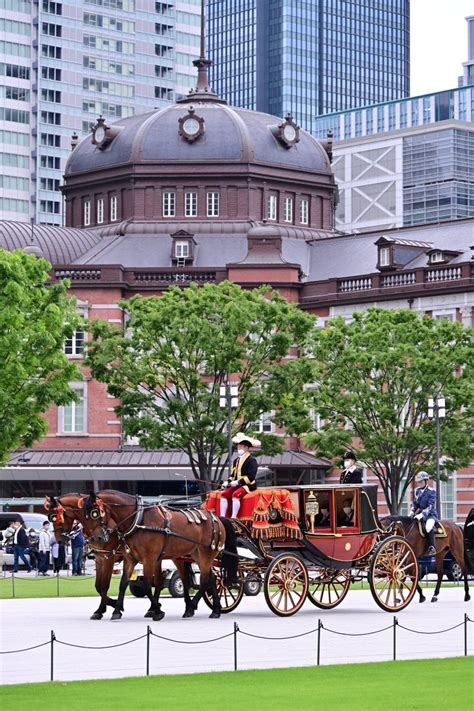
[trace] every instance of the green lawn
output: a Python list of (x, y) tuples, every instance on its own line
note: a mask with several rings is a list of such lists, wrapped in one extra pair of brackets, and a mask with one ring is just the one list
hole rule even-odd
[(5, 686), (0, 689), (0, 701), (4, 709), (33, 709), (39, 711), (88, 709), (139, 710), (221, 709), (225, 711), (266, 711), (379, 711), (383, 709), (398, 709), (402, 711), (427, 710), (442, 705), (443, 711), (472, 711), (474, 694), (474, 664), (472, 658), (439, 659), (285, 669), (134, 678), (98, 681), (64, 682)]
[[(71, 576), (59, 576), (59, 582), (56, 576), (44, 577), (31, 575), (28, 577), (15, 577), (14, 583), (15, 593), (15, 598), (39, 598), (54, 597), (58, 596), (58, 591), (60, 597), (87, 597), (97, 595), (94, 584), (95, 580), (94, 576), (75, 577)], [(0, 577), (0, 599), (11, 599), (13, 596), (13, 585), (11, 577)], [(113, 595), (117, 595), (119, 586), (120, 576), (113, 576), (112, 578), (109, 592)]]

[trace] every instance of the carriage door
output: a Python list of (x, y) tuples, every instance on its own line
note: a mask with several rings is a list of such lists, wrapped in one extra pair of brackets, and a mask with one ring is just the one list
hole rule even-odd
[(359, 512), (359, 506), (358, 489), (335, 489), (335, 502), (336, 524), (338, 533), (349, 533), (360, 531), (359, 522), (360, 515)]

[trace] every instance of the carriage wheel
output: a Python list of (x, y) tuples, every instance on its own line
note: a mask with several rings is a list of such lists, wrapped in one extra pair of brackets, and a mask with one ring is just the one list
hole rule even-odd
[(264, 581), (264, 590), (266, 602), (274, 614), (281, 616), (291, 616), (301, 608), (305, 601), (308, 589), (308, 574), (304, 562), (295, 554), (283, 553), (273, 559), (266, 571)]
[(375, 601), (384, 610), (390, 612), (396, 612), (405, 608), (411, 601), (415, 593), (418, 580), (418, 564), (415, 553), (410, 545), (404, 538), (397, 536), (392, 536), (383, 541), (376, 549), (370, 564), (368, 578), (371, 591)]
[[(242, 599), (244, 592), (244, 581), (239, 581), (238, 585), (227, 588), (224, 583), (221, 571), (219, 567), (213, 566), (212, 571), (215, 577), (216, 581), (217, 590), (221, 607), (221, 613), (228, 613), (233, 611), (238, 606)], [(204, 601), (210, 609), (213, 609), (212, 595), (208, 592), (204, 592), (203, 597)]]
[(314, 572), (310, 571), (309, 576), (309, 583), (307, 596), (311, 603), (319, 608), (326, 609), (332, 609), (341, 603), (347, 594), (350, 586), (351, 579), (350, 570), (335, 570), (334, 569), (316, 569)]

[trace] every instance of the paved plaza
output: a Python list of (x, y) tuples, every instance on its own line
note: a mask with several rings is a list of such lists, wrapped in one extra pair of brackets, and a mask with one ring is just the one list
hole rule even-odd
[[(145, 634), (148, 621), (142, 618), (148, 606), (144, 599), (126, 598), (126, 610), (122, 620), (111, 622), (109, 611), (102, 621), (92, 621), (88, 618), (98, 603), (97, 598), (61, 598), (5, 600), (0, 602), (1, 651), (29, 647), (49, 640), (53, 629), (58, 641), (54, 648), (54, 679), (62, 680), (140, 676), (146, 672), (146, 637), (127, 645), (106, 650), (64, 646), (60, 642), (99, 647), (120, 644)], [(162, 636), (187, 642), (206, 640), (232, 633), (235, 621), (243, 632), (275, 638), (301, 634), (317, 627), (319, 618), (328, 629), (352, 634), (377, 630), (392, 625), (393, 617), (379, 609), (368, 591), (353, 590), (337, 609), (325, 612), (308, 603), (292, 618), (277, 618), (267, 608), (263, 594), (256, 597), (244, 597), (237, 611), (215, 620), (208, 619), (209, 609), (202, 605), (193, 619), (182, 620), (183, 600), (167, 598), (162, 601), (166, 616), (162, 622), (150, 622), (153, 631)], [(233, 670), (234, 646), (233, 635), (224, 639), (206, 644), (179, 644), (152, 637), (150, 643), (150, 674), (169, 674)], [(317, 652), (317, 637), (316, 633), (288, 640), (265, 640), (238, 634), (238, 669), (315, 665)], [(465, 612), (474, 620), (474, 602), (464, 603), (462, 588), (442, 588), (440, 600), (437, 604), (414, 602), (398, 615), (399, 624), (417, 630), (431, 632), (448, 628), (463, 621)], [(325, 630), (321, 634), (321, 664), (391, 660), (393, 651), (393, 632), (391, 628), (377, 634), (359, 637), (340, 636)], [(464, 652), (464, 630), (462, 626), (440, 635), (416, 634), (397, 628), (397, 659), (461, 656)], [(0, 656), (0, 683), (7, 684), (50, 680), (50, 645), (20, 654), (8, 654)], [(468, 624), (468, 652), (474, 653), (474, 624)]]

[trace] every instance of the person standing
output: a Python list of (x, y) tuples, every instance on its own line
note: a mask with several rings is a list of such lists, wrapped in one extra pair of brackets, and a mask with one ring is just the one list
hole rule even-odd
[(438, 515), (436, 508), (436, 493), (429, 485), (429, 474), (425, 471), (421, 471), (418, 476), (418, 480), (421, 484), (416, 490), (410, 516), (415, 518), (423, 522), (424, 528), (429, 540), (429, 546), (427, 552), (428, 555), (435, 555), (436, 551), (435, 538), (435, 526)]
[(51, 551), (53, 566), (53, 573), (59, 573), (65, 564), (66, 557), (65, 546), (60, 536), (56, 537), (54, 531), (51, 540)]
[(238, 456), (233, 464), (231, 477), (229, 481), (224, 483), (224, 489), (221, 494), (220, 503), (220, 515), (224, 517), (226, 516), (230, 503), (232, 503), (231, 517), (235, 518), (240, 510), (241, 500), (245, 495), (251, 491), (255, 491), (257, 487), (256, 478), (258, 467), (257, 459), (250, 454), (250, 447), (260, 447), (260, 441), (252, 438), (240, 432), (231, 441), (237, 445), (237, 452)]
[(28, 537), (26, 531), (23, 526), (19, 521), (15, 521), (15, 530), (13, 538), (13, 553), (14, 555), (13, 572), (17, 574), (19, 565), (19, 559), (21, 558), (22, 562), (27, 566), (27, 573), (31, 572), (32, 568), (29, 561), (26, 557), (25, 553), (28, 546)]
[(83, 551), (85, 540), (82, 530), (82, 525), (76, 519), (69, 535), (71, 541), (72, 559), (72, 575), (83, 575)]
[(343, 460), (343, 470), (340, 477), (340, 484), (355, 484), (362, 483), (363, 477), (363, 472), (361, 468), (357, 467), (355, 454), (351, 451), (347, 451), (344, 455)]
[(50, 560), (51, 538), (49, 521), (45, 521), (39, 534), (38, 551), (38, 573), (45, 576), (49, 575), (48, 571)]

